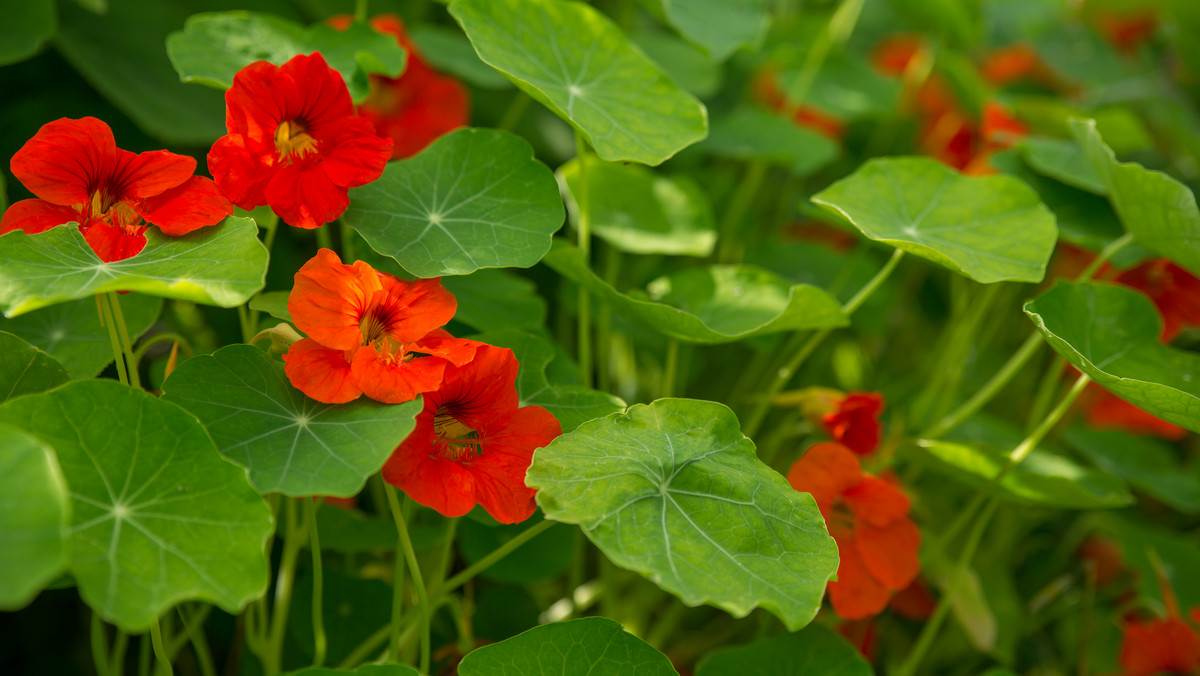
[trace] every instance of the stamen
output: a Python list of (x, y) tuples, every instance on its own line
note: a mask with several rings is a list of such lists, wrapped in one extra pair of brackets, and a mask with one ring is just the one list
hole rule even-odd
[(307, 129), (301, 122), (294, 120), (288, 120), (280, 123), (275, 132), (275, 142), (277, 151), (282, 159), (301, 158), (308, 154), (317, 150), (318, 141), (307, 133)]
[(460, 462), (472, 459), (482, 453), (482, 441), (476, 431), (470, 428), (447, 412), (444, 407), (435, 414), (434, 423), (434, 428), (436, 436), (435, 447), (438, 455), (454, 461)]

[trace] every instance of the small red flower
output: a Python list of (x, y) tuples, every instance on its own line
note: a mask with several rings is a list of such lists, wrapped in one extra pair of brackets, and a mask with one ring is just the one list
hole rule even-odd
[(339, 217), (349, 205), (348, 190), (378, 179), (392, 152), (392, 140), (378, 137), (370, 122), (355, 115), (348, 90), (340, 74), (328, 66), (321, 54), (297, 55), (280, 67), (262, 60), (240, 69), (225, 97), (227, 105), (226, 126), (229, 133), (215, 142), (208, 156), (208, 166), (222, 192), (245, 210), (266, 204), (287, 223), (310, 230)]
[(822, 424), (833, 439), (862, 457), (873, 452), (878, 446), (881, 435), (879, 415), (884, 407), (883, 397), (880, 393), (850, 392), (836, 402), (835, 408), (822, 416)]
[(285, 371), (293, 385), (311, 398), (326, 403), (344, 403), (364, 395), (385, 403), (402, 403), (439, 387), (446, 365), (470, 362), (479, 343), (456, 339), (438, 328), (451, 319), (456, 309), (455, 299), (436, 278), (405, 282), (375, 270), (363, 261), (344, 266), (335, 252), (323, 248), (297, 272), (287, 306), (296, 326), (308, 336), (292, 344), (285, 356)]
[(920, 531), (908, 516), (910, 502), (899, 488), (883, 479), (862, 472), (858, 460), (852, 451), (841, 444), (826, 442), (813, 445), (789, 470), (786, 478), (795, 489), (812, 494), (839, 549), (840, 563), (836, 580), (829, 583), (829, 597), (835, 613), (843, 619), (858, 619), (877, 614), (883, 610), (894, 592), (908, 588), (919, 572)]
[[(1143, 621), (1130, 621), (1125, 624), (1122, 644), (1119, 656), (1123, 676), (1155, 676), (1161, 674), (1200, 674), (1200, 634), (1182, 618), (1178, 601), (1163, 571), (1154, 557), (1155, 566), (1163, 602), (1166, 610), (1166, 617)], [(1191, 621), (1200, 625), (1200, 607), (1193, 607), (1189, 613)]]
[(396, 449), (383, 468), (383, 477), (417, 502), (450, 517), (462, 516), (478, 504), (501, 523), (517, 523), (530, 517), (535, 509), (534, 490), (525, 485), (525, 476), (535, 449), (545, 446), (561, 433), (561, 425), (549, 412), (538, 406), (519, 407), (515, 383), (519, 366), (511, 350), (482, 344), (470, 363), (447, 367), (440, 388), (424, 395), (424, 408), (411, 435)]
[(144, 249), (146, 224), (154, 224), (167, 235), (181, 235), (218, 222), (233, 213), (233, 206), (222, 196), (211, 179), (194, 176), (196, 160), (162, 150), (138, 154), (117, 148), (110, 127), (94, 117), (76, 119), (62, 118), (46, 124), (12, 157), (11, 171), (38, 199), (26, 199), (10, 205), (0, 221), (0, 235), (17, 229), (32, 235), (68, 222), (79, 222), (81, 232), (101, 261), (112, 262), (132, 257)]
[[(457, 79), (440, 74), (426, 62), (405, 30), (402, 20), (394, 14), (381, 14), (370, 19), (369, 24), (378, 32), (393, 36), (408, 53), (407, 67), (400, 77), (394, 78), (374, 74), (370, 75), (370, 96), (356, 108), (358, 115), (372, 123), (379, 134), (392, 139), (394, 143), (391, 159), (405, 158), (417, 154), (437, 138), (453, 130), (467, 125), (470, 113), (468, 92)], [(350, 15), (338, 15), (327, 20), (331, 26), (343, 30), (354, 20)]]
[(1122, 272), (1115, 278), (1115, 282), (1141, 291), (1153, 301), (1164, 321), (1161, 337), (1162, 342), (1171, 342), (1184, 327), (1200, 326), (1200, 279), (1165, 258), (1147, 261), (1133, 268)]
[(1088, 385), (1088, 399), (1081, 405), (1086, 412), (1087, 423), (1092, 427), (1098, 429), (1116, 429), (1137, 434), (1153, 435), (1171, 441), (1180, 441), (1188, 435), (1188, 430), (1160, 418), (1124, 400), (1095, 383)]

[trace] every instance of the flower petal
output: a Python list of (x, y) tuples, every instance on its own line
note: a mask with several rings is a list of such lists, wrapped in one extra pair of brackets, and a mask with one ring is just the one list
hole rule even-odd
[(870, 393), (852, 392), (839, 402), (836, 410), (824, 416), (822, 422), (832, 438), (862, 457), (874, 451), (880, 441), (880, 428), (878, 416), (884, 405), (881, 393)]
[(385, 481), (397, 487), (418, 503), (431, 508), (448, 517), (463, 516), (476, 505), (474, 484), (475, 478), (467, 468), (447, 458), (442, 457), (433, 452), (434, 443), (433, 412), (427, 412), (418, 416), (415, 429), (388, 459), (382, 470)]
[(863, 475), (860, 482), (845, 491), (842, 496), (850, 510), (861, 520), (878, 527), (883, 527), (906, 517), (911, 505), (910, 501), (899, 488), (881, 478), (870, 475)]
[(354, 115), (353, 104), (344, 80), (339, 72), (330, 67), (318, 51), (311, 54), (294, 56), (280, 67), (281, 74), (292, 80), (300, 93), (302, 105), (298, 109), (288, 108), (287, 114), (279, 120), (299, 119), (309, 133), (322, 142), (341, 126), (342, 118)]
[(226, 92), (226, 126), (229, 133), (242, 135), (252, 142), (269, 142), (273, 150), (276, 130), (280, 123), (296, 115), (303, 106), (303, 96), (294, 78), (284, 74), (280, 67), (266, 61), (257, 61), (246, 66), (236, 73), (231, 87)]
[[(446, 324), (455, 314), (457, 303), (453, 295), (445, 289), (438, 278), (405, 281), (388, 275), (381, 278), (381, 284), (387, 295), (380, 295), (372, 305), (371, 311), (380, 324), (383, 332), (392, 340), (402, 343), (414, 343), (423, 339), (436, 329)], [(428, 348), (431, 352), (440, 349), (452, 349), (454, 345), (443, 345), (432, 335)], [(452, 337), (448, 334), (441, 335), (443, 339)], [(422, 353), (427, 350), (415, 350)]]
[(192, 176), (178, 186), (143, 201), (138, 211), (146, 221), (155, 225), (167, 235), (182, 235), (199, 228), (215, 224), (233, 214), (233, 206), (221, 193), (213, 180), (204, 177)]
[(436, 390), (441, 383), (447, 362), (435, 357), (418, 358), (405, 361), (383, 356), (373, 346), (363, 346), (353, 356), (351, 369), (356, 383), (368, 397), (384, 403), (403, 403), (412, 400), (419, 394)]
[(337, 404), (354, 400), (362, 394), (351, 376), (350, 363), (346, 360), (344, 351), (324, 347), (309, 337), (295, 342), (283, 357), (285, 364), (285, 372), (291, 384), (312, 399), (325, 403)]
[(111, 187), (116, 193), (116, 197), (123, 201), (136, 200), (149, 198), (181, 185), (193, 176), (196, 168), (196, 160), (192, 157), (180, 155), (164, 150), (152, 151), (136, 154), (118, 149), (116, 161), (111, 173)]
[(895, 591), (903, 589), (913, 582), (920, 570), (918, 555), (921, 539), (920, 533), (915, 524), (908, 518), (902, 518), (884, 527), (879, 527), (860, 521), (855, 528), (857, 550), (864, 564), (871, 575), (889, 589)]
[(1152, 676), (1165, 673), (1194, 673), (1200, 666), (1200, 638), (1192, 628), (1178, 617), (1146, 622), (1134, 622), (1126, 625), (1119, 657), (1124, 676)]
[(532, 461), (534, 451), (547, 445), (561, 434), (561, 425), (552, 414), (539, 406), (528, 406), (519, 409), (509, 418), (502, 429), (488, 429), (481, 432), (481, 452), (474, 460), (465, 463), (475, 477), (475, 498), (493, 518), (503, 523), (516, 523), (528, 519), (536, 509), (534, 498), (536, 491), (525, 485), (525, 474)]
[(393, 140), (378, 136), (371, 122), (356, 116), (348, 116), (329, 125), (320, 147), (322, 158), (321, 166), (325, 173), (334, 184), (344, 187), (357, 187), (371, 182), (379, 178), (392, 155)]
[(346, 350), (356, 349), (363, 344), (360, 323), (373, 295), (381, 289), (381, 275), (365, 262), (359, 261), (352, 265), (344, 265), (336, 253), (328, 249), (320, 249), (316, 256), (305, 263), (295, 275), (293, 288), (288, 301), (288, 310), (297, 328), (322, 345), (333, 349)]
[(104, 262), (113, 262), (128, 259), (139, 253), (146, 246), (146, 239), (144, 233), (144, 227), (134, 228), (128, 232), (121, 228), (115, 227), (100, 219), (93, 219), (88, 223), (81, 227), (81, 232), (97, 256)]
[(114, 165), (117, 151), (113, 134), (107, 124), (93, 117), (85, 117), (80, 119), (61, 118), (43, 125), (35, 135), (21, 147), (13, 157), (10, 165), (13, 175), (36, 196), (51, 203), (66, 206), (89, 202), (100, 178), (108, 173)]
[(255, 142), (250, 137), (239, 134), (230, 134), (217, 139), (207, 157), (208, 168), (220, 190), (228, 199), (241, 208), (249, 210), (267, 203), (266, 188), (274, 174), (274, 168), (278, 162), (273, 143)]
[(858, 553), (853, 537), (843, 537), (837, 539), (840, 561), (836, 581), (829, 582), (828, 587), (830, 601), (836, 616), (848, 620), (859, 619), (878, 614), (885, 608), (891, 595), (888, 589), (871, 575)]
[(81, 214), (70, 207), (57, 205), (40, 199), (27, 199), (11, 204), (0, 219), (0, 235), (19, 229), (28, 234), (35, 234), (69, 222), (78, 222), (82, 220)]
[(836, 499), (849, 488), (857, 484), (863, 476), (858, 460), (850, 450), (840, 444), (829, 442), (814, 444), (788, 471), (787, 480), (796, 490), (812, 494), (822, 514), (828, 518), (830, 512)]
[(288, 164), (277, 167), (266, 186), (265, 197), (272, 210), (290, 225), (306, 229), (314, 229), (339, 217), (349, 205), (348, 189), (332, 183), (317, 161), (299, 164)]

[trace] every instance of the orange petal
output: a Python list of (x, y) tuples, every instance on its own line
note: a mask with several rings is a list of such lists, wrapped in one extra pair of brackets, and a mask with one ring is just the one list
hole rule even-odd
[(1124, 676), (1151, 676), (1164, 673), (1194, 673), (1200, 666), (1200, 639), (1194, 630), (1179, 618), (1126, 624), (1119, 659)]
[(322, 248), (315, 257), (304, 264), (295, 276), (295, 283), (288, 301), (288, 309), (297, 328), (326, 347), (341, 350), (357, 349), (363, 342), (359, 323), (374, 293), (382, 288), (380, 276), (368, 263), (360, 261), (352, 265), (343, 265), (335, 252)]
[(919, 530), (909, 518), (902, 518), (882, 528), (860, 521), (855, 528), (857, 549), (867, 570), (887, 588), (894, 591), (904, 589), (915, 579), (920, 570), (918, 555), (921, 539)]
[(355, 351), (351, 366), (353, 377), (356, 383), (368, 397), (384, 403), (403, 403), (412, 400), (419, 394), (436, 390), (441, 383), (447, 362), (435, 357), (425, 357), (402, 361), (381, 354), (369, 345)]
[(842, 496), (850, 510), (861, 520), (879, 527), (884, 527), (906, 516), (911, 505), (909, 500), (900, 489), (884, 480), (872, 475), (863, 475), (860, 482), (845, 491)]
[(859, 556), (853, 537), (837, 539), (840, 558), (836, 581), (831, 581), (828, 585), (829, 597), (835, 613), (840, 618), (849, 620), (858, 619), (878, 614), (885, 608), (891, 594), (881, 583), (872, 576)]
[(292, 385), (311, 398), (324, 403), (344, 403), (358, 398), (362, 393), (351, 377), (350, 365), (346, 360), (344, 351), (327, 348), (310, 338), (298, 340), (283, 356), (285, 364), (285, 372)]
[(787, 479), (790, 485), (797, 490), (812, 494), (822, 514), (827, 516), (835, 501), (845, 491), (859, 482), (863, 475), (858, 460), (850, 450), (840, 444), (829, 442), (823, 442), (810, 447), (800, 459), (788, 470)]

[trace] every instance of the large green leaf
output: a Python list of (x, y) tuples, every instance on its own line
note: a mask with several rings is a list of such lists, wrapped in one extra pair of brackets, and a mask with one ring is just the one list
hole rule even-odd
[(872, 158), (850, 175), (813, 197), (814, 202), (845, 217), (869, 238), (928, 259), (979, 282), (1018, 281), (1041, 281), (1057, 238), (1054, 215), (1041, 203), (1036, 193), (1020, 181), (1007, 176), (966, 177), (930, 158)]
[(1152, 302), (1137, 291), (1121, 286), (1106, 284), (1081, 284), (1059, 281), (1056, 285), (1025, 305), (1025, 310), (1054, 350), (1098, 383), (1130, 403), (1172, 423), (1200, 433), (1200, 354), (1169, 347), (1159, 342), (1162, 320)]
[(278, 492), (291, 496), (325, 495), (347, 497), (357, 494), (414, 427), (416, 414), (421, 411), (421, 399), (398, 405), (387, 405), (364, 399), (340, 405), (325, 404), (312, 400), (290, 385), (282, 363), (250, 345), (230, 345), (210, 355), (193, 358), (181, 364), (164, 383), (164, 398), (193, 413), (205, 425), (221, 453), (237, 464), (247, 468), (251, 484), (262, 493)]
[(1163, 173), (1146, 169), (1138, 164), (1117, 162), (1112, 150), (1104, 143), (1093, 121), (1074, 119), (1070, 124), (1087, 157), (1107, 188), (1109, 199), (1129, 234), (1142, 246), (1181, 265), (1200, 276), (1200, 214), (1194, 194), (1183, 184)]
[(726, 343), (757, 335), (783, 331), (844, 326), (849, 322), (835, 299), (822, 289), (808, 285), (790, 285), (770, 272), (749, 266), (717, 266), (690, 270), (656, 280), (649, 286), (653, 299), (639, 292), (622, 294), (592, 272), (579, 249), (557, 241), (554, 248), (543, 260), (547, 265), (609, 304), (620, 314), (645, 324), (670, 337), (697, 343)]
[[(998, 485), (1000, 495), (1015, 501), (1064, 509), (1093, 509), (1123, 507), (1135, 501), (1122, 480), (1109, 475), (1082, 467), (1064, 457), (1036, 448), (1019, 464), (1006, 473)], [(1009, 462), (1009, 454), (985, 443), (921, 440), (916, 443), (933, 461), (932, 466), (959, 478), (974, 486), (983, 486), (992, 480)]]
[(1093, 430), (1079, 425), (1068, 429), (1064, 437), (1065, 441), (1081, 453), (1101, 470), (1126, 480), (1139, 490), (1158, 499), (1176, 510), (1186, 514), (1200, 513), (1200, 472), (1180, 466), (1175, 446), (1153, 437), (1137, 436), (1114, 430)]
[(616, 564), (641, 573), (691, 606), (709, 602), (740, 618), (759, 606), (778, 616), (791, 631), (801, 628), (817, 614), (826, 584), (838, 567), (837, 549), (811, 496), (794, 490), (783, 477), (757, 459), (753, 443), (741, 433), (734, 413), (720, 403), (681, 399), (664, 399), (584, 424), (536, 452), (525, 481), (538, 491), (537, 501), (549, 519), (579, 524), (587, 536)]
[(320, 51), (328, 64), (342, 75), (355, 102), (364, 99), (369, 93), (368, 73), (377, 73), (396, 78), (405, 69), (406, 53), (393, 36), (377, 32), (364, 23), (352, 23), (344, 30), (336, 30), (322, 22), (308, 28), (274, 15), (238, 11), (197, 14), (189, 17), (182, 31), (175, 31), (167, 37), (165, 48), (182, 82), (194, 82), (221, 89), (229, 89), (238, 70), (256, 61), (263, 60), (280, 65), (296, 55)]
[(660, 12), (671, 26), (690, 41), (705, 50), (713, 61), (723, 61), (740, 48), (756, 49), (761, 44), (770, 24), (770, 18), (764, 0), (644, 0)]
[(797, 176), (807, 175), (833, 160), (840, 153), (837, 144), (816, 132), (801, 127), (782, 117), (758, 108), (745, 107), (714, 120), (710, 136), (699, 147), (705, 151), (719, 156), (741, 159), (759, 159), (784, 167)]
[(567, 0), (454, 0), (449, 10), (468, 36), (482, 60), (506, 75), (520, 88), (566, 120), (583, 135), (603, 160), (633, 161), (656, 166), (689, 145), (704, 138), (707, 127), (705, 107), (681, 89), (626, 39), (621, 30), (600, 12), (584, 4)]
[(41, 392), (45, 391), (69, 381), (70, 377), (62, 365), (44, 352), (13, 334), (0, 331), (0, 355), (4, 355), (0, 362), (0, 402), (25, 394)]
[[(652, 170), (636, 165), (625, 165), (592, 161), (586, 165), (586, 185), (590, 223), (594, 235), (623, 251), (640, 254), (655, 254), (709, 256), (715, 244), (716, 234), (711, 206), (701, 189), (688, 179), (659, 176)], [(579, 195), (583, 188), (578, 160), (574, 160), (559, 168), (557, 176), (566, 189), (567, 203), (572, 222), (577, 224), (579, 219)]]
[(421, 56), (439, 70), (459, 76), (474, 86), (484, 89), (512, 89), (512, 83), (500, 73), (481, 61), (469, 42), (460, 30), (452, 27), (433, 24), (418, 24), (408, 27), (411, 38), (415, 43)]
[[(74, 379), (93, 378), (113, 361), (113, 351), (108, 331), (100, 322), (95, 299), (90, 297), (57, 304), (10, 318), (0, 317), (0, 330), (12, 332), (50, 355), (63, 366)], [(163, 301), (158, 297), (139, 294), (123, 294), (118, 297), (129, 334), (135, 340), (148, 329), (158, 317)]]
[(696, 676), (782, 676), (786, 674), (819, 674), (823, 676), (871, 676), (875, 673), (870, 664), (859, 653), (857, 649), (828, 627), (814, 624), (795, 634), (782, 633), (769, 639), (738, 647), (721, 649), (706, 655), (697, 666)]
[(513, 328), (535, 330), (544, 324), (547, 310), (545, 301), (537, 294), (536, 285), (530, 280), (505, 270), (495, 269), (481, 269), (469, 275), (446, 277), (442, 279), (443, 286), (455, 296), (457, 304), (454, 320), (481, 331), (487, 331)]
[(1040, 137), (1031, 137), (1021, 141), (1017, 148), (1023, 160), (1039, 173), (1063, 183), (1099, 196), (1107, 195), (1107, 185), (1079, 144), (1071, 140)]
[(0, 28), (0, 65), (14, 63), (34, 55), (55, 32), (57, 22), (54, 2), (46, 1), (7, 0), (0, 3), (0, 12), (5, 19)]
[(506, 131), (483, 129), (461, 129), (441, 137), (415, 157), (391, 163), (379, 180), (352, 191), (352, 204), (342, 217), (379, 253), (394, 258), (405, 270), (418, 277), (468, 274), (480, 268), (527, 267), (536, 264), (549, 248), (552, 235), (563, 223), (563, 205), (551, 170), (534, 158), (532, 149), (525, 140)]
[(458, 666), (460, 676), (587, 676), (595, 674), (610, 676), (677, 676), (668, 658), (641, 639), (627, 632), (615, 621), (601, 617), (589, 617), (536, 627), (510, 639), (476, 649), (465, 656)]
[(27, 430), (54, 448), (70, 491), (73, 515), (70, 539), (70, 567), (84, 600), (108, 621), (131, 633), (147, 630), (157, 617), (179, 601), (191, 599), (209, 600), (232, 614), (265, 591), (269, 573), (263, 546), (273, 530), (269, 507), (247, 483), (244, 471), (219, 457), (205, 429), (189, 413), (152, 395), (109, 380), (75, 381), (52, 391), (11, 400), (0, 407), (0, 421)]
[(60, 574), (67, 564), (67, 529), (70, 522), (70, 506), (67, 496), (68, 490), (51, 447), (20, 429), (7, 425), (0, 425), (0, 571), (0, 610), (14, 610), (27, 604), (45, 584)]
[(263, 287), (268, 259), (267, 251), (257, 239), (257, 227), (252, 219), (229, 217), (220, 224), (177, 237), (169, 237), (152, 228), (146, 231), (147, 245), (137, 256), (107, 264), (98, 258), (74, 224), (55, 227), (33, 236), (16, 230), (0, 237), (0, 309), (10, 317), (53, 304), (117, 290), (136, 291), (158, 296), (229, 307), (242, 304)]
[(679, 85), (685, 90), (698, 97), (706, 98), (716, 93), (721, 85), (723, 70), (718, 64), (713, 63), (701, 49), (671, 33), (643, 26), (643, 30), (634, 33), (629, 36), (638, 47)]

